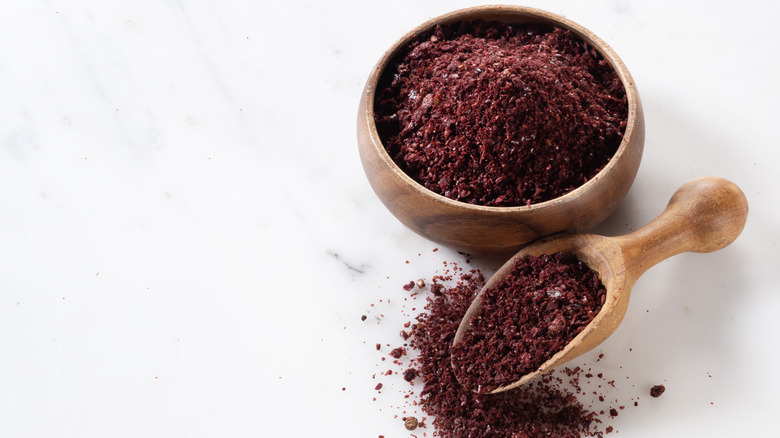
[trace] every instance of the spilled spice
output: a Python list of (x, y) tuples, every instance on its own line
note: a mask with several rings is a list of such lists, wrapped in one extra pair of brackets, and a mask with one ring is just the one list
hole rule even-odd
[(663, 385), (656, 385), (652, 387), (650, 391), (650, 395), (655, 398), (660, 397), (665, 391), (665, 386)]
[[(478, 394), (468, 390), (459, 384), (451, 365), (450, 347), (459, 323), (474, 297), (484, 284), (484, 276), (477, 271), (461, 274), (460, 280), (454, 286), (437, 288), (438, 294), (429, 297), (424, 312), (417, 317), (417, 323), (412, 325), (413, 331), (409, 345), (419, 353), (412, 363), (423, 383), (419, 403), (422, 410), (433, 417), (436, 436), (444, 438), (486, 437), (505, 438), (516, 437), (531, 438), (551, 436), (565, 438), (588, 436), (603, 436), (596, 429), (599, 422), (598, 414), (585, 408), (575, 396), (576, 386), (572, 389), (565, 389), (560, 378), (554, 377), (550, 374), (523, 387), (496, 395)], [(581, 370), (568, 370), (569, 376), (576, 381)]]
[(597, 174), (613, 156), (621, 141), (627, 118), (627, 101), (624, 87), (606, 60), (592, 47), (568, 30), (535, 24), (515, 24), (475, 21), (437, 27), (419, 35), (389, 64), (378, 85), (374, 109), (376, 126), (388, 153), (404, 172), (428, 189), (454, 200), (488, 206), (522, 206), (550, 200), (572, 191)]
[(518, 380), (523, 376), (533, 371), (568, 344), (600, 311), (606, 296), (606, 290), (596, 273), (573, 256), (559, 253), (554, 255), (546, 255), (516, 259), (510, 273), (492, 288), (487, 289), (483, 295), (483, 309), (471, 319), (471, 329), (465, 332), (463, 338), (452, 347), (453, 362), (458, 380), (467, 388), (480, 392), (487, 392)]
[[(401, 404), (393, 404), (387, 400), (383, 407), (398, 410), (394, 417), (405, 426), (410, 417), (418, 419), (417, 429), (409, 433), (409, 437), (478, 438), (603, 437), (616, 431), (610, 422), (625, 409), (638, 406), (639, 397), (622, 394), (615, 380), (588, 366), (562, 367), (544, 375), (517, 389), (499, 394), (478, 394), (464, 388), (456, 378), (451, 362), (451, 345), (459, 323), (475, 296), (485, 284), (485, 278), (478, 269), (471, 269), (457, 262), (443, 261), (444, 269), (426, 281), (425, 290), (402, 293), (401, 314), (410, 319), (403, 323), (399, 358), (387, 362), (387, 353), (377, 352), (379, 371), (372, 375), (375, 385), (379, 376), (385, 376), (382, 391), (371, 399), (376, 402), (388, 392), (399, 391), (403, 396)], [(591, 359), (595, 368), (604, 358), (604, 354)], [(465, 264), (470, 264), (470, 257), (466, 256)]]

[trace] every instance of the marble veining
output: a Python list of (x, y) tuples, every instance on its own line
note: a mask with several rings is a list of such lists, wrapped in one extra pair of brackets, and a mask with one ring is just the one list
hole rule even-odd
[[(388, 378), (381, 394), (372, 375), (387, 371), (374, 345), (397, 345), (400, 327), (414, 315), (402, 285), (438, 274), (451, 261), (492, 272), (502, 261), (463, 255), (417, 236), (393, 218), (371, 191), (358, 160), (354, 120), (364, 80), (385, 49), (405, 32), (430, 17), (474, 3), (462, 1), (372, 3), (341, 0), (327, 3), (299, 0), (282, 2), (152, 1), (130, 2), (37, 0), (0, 5), (0, 259), (0, 419), (0, 437), (249, 436), (410, 436), (400, 421), (405, 381)], [(641, 168), (628, 198), (596, 232), (617, 235), (639, 227), (660, 212), (677, 186), (697, 176), (716, 175), (737, 181), (749, 198), (751, 212), (745, 232), (732, 246), (716, 254), (683, 254), (650, 270), (635, 287), (629, 312), (619, 331), (602, 346), (599, 367), (623, 378), (614, 395), (639, 398), (639, 406), (620, 414), (614, 425), (623, 437), (772, 435), (779, 384), (775, 314), (779, 305), (778, 198), (776, 121), (780, 71), (772, 20), (780, 12), (773, 2), (754, 0), (706, 7), (694, 3), (599, 0), (590, 2), (532, 0), (527, 4), (559, 13), (593, 30), (618, 52), (636, 80), (646, 110), (647, 142)], [(645, 389), (662, 382), (668, 390), (661, 398), (651, 399)]]

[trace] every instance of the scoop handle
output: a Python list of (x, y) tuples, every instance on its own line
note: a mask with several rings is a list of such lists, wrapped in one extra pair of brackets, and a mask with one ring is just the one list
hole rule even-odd
[(741, 189), (731, 181), (716, 177), (705, 177), (690, 181), (679, 188), (671, 198), (665, 210), (657, 217), (643, 227), (629, 234), (612, 239), (620, 246), (626, 264), (627, 276), (633, 283), (649, 268), (666, 259), (682, 252), (711, 252), (724, 248), (735, 240), (740, 234), (746, 223), (748, 211), (747, 199)]

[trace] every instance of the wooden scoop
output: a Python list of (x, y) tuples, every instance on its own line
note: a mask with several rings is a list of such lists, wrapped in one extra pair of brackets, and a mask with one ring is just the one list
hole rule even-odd
[(597, 273), (606, 288), (606, 300), (600, 312), (573, 340), (534, 371), (514, 382), (495, 389), (489, 393), (497, 393), (517, 387), (564, 363), (593, 349), (609, 337), (617, 328), (624, 316), (628, 305), (632, 286), (647, 269), (670, 257), (683, 252), (711, 252), (724, 248), (736, 239), (745, 226), (748, 210), (747, 200), (738, 186), (723, 178), (705, 177), (686, 183), (675, 192), (663, 213), (642, 228), (624, 236), (610, 237), (588, 234), (561, 233), (540, 240), (522, 249), (498, 270), (473, 301), (460, 324), (453, 342), (458, 343), (470, 326), (470, 320), (482, 309), (482, 297), (486, 289), (493, 287), (511, 271), (514, 262), (518, 257), (548, 255), (562, 252), (574, 255)]

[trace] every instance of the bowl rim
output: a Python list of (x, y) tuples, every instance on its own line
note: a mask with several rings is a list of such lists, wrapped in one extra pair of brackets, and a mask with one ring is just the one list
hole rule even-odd
[[(515, 5), (484, 5), (460, 9), (437, 16), (428, 20), (409, 31), (394, 43), (382, 56), (372, 70), (363, 93), (366, 104), (365, 113), (368, 131), (372, 145), (383, 162), (408, 186), (423, 196), (428, 196), (452, 208), (503, 215), (543, 210), (557, 207), (561, 204), (575, 201), (581, 194), (597, 184), (599, 179), (613, 171), (622, 157), (628, 152), (630, 144), (641, 124), (639, 97), (634, 80), (625, 65), (614, 50), (604, 41), (587, 28), (563, 16), (544, 10), (532, 7)], [(595, 175), (573, 190), (561, 196), (535, 204), (516, 206), (488, 206), (463, 202), (446, 197), (423, 186), (401, 169), (389, 155), (377, 131), (374, 116), (375, 95), (378, 82), (382, 74), (394, 57), (416, 36), (438, 25), (486, 18), (495, 21), (504, 21), (509, 23), (540, 22), (554, 25), (571, 31), (594, 48), (606, 60), (617, 75), (625, 89), (628, 107), (628, 113), (622, 139), (616, 151), (605, 166)]]

